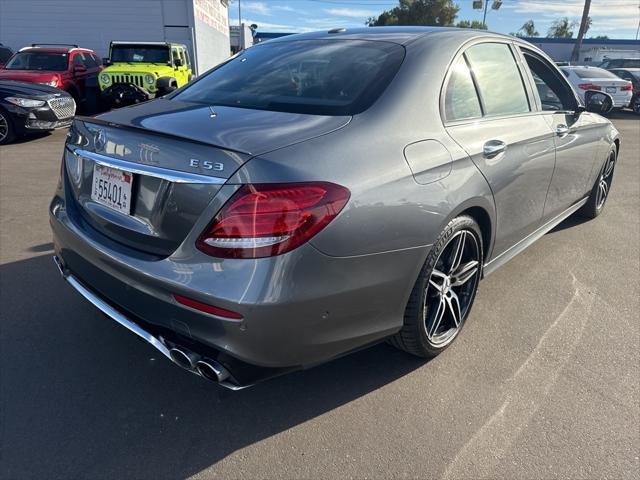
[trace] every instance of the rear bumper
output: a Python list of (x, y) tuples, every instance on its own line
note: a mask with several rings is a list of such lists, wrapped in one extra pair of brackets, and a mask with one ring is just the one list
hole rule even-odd
[[(72, 278), (115, 311), (130, 319), (141, 319), (149, 332), (164, 332), (195, 349), (210, 349), (253, 366), (275, 369), (295, 369), (317, 364), (387, 337), (400, 329), (407, 299), (427, 252), (424, 248), (399, 251), (367, 256), (340, 258), (326, 256), (307, 244), (282, 256), (252, 260), (220, 260), (194, 251), (193, 256), (175, 255), (164, 259), (135, 257), (119, 251), (116, 244), (107, 243), (75, 224), (67, 214), (60, 198), (55, 197), (50, 216), (56, 253), (63, 265), (67, 279)], [(231, 320), (200, 312), (178, 304), (174, 298), (175, 293), (242, 314), (243, 320)]]

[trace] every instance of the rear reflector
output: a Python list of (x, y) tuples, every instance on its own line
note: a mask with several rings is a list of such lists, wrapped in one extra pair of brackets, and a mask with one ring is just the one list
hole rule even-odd
[(174, 297), (177, 302), (188, 307), (208, 313), (220, 317), (238, 320), (244, 318), (240, 314), (194, 300), (180, 295), (174, 294)]
[(602, 90), (602, 87), (591, 83), (583, 83), (577, 85), (578, 87), (579, 88), (583, 90), (598, 90), (598, 91)]
[(197, 241), (197, 248), (210, 255), (223, 258), (258, 258), (282, 254), (295, 248), (307, 241), (319, 232), (334, 219), (346, 204), (351, 194), (346, 188), (327, 182), (306, 182), (300, 183), (243, 185), (228, 201)]

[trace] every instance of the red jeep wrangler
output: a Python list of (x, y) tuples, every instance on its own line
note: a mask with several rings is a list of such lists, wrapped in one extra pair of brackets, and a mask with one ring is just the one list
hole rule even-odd
[(98, 94), (98, 76), (103, 67), (99, 58), (92, 50), (80, 48), (76, 45), (34, 44), (29, 47), (22, 48), (11, 57), (0, 71), (0, 80), (11, 80), (46, 84), (66, 91), (72, 95), (78, 106), (92, 107)]

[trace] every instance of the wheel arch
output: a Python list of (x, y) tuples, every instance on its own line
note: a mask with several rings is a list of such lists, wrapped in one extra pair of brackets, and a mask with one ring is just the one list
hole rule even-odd
[(464, 202), (455, 208), (446, 218), (442, 224), (440, 231), (454, 218), (463, 215), (467, 215), (473, 218), (477, 222), (482, 234), (483, 251), (484, 257), (484, 264), (490, 259), (495, 239), (496, 223), (495, 209), (492, 203), (486, 197), (475, 197)]

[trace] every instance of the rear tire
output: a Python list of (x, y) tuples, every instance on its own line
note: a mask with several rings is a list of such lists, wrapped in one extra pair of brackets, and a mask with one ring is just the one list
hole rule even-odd
[(637, 94), (631, 103), (631, 107), (633, 111), (636, 115), (640, 115), (640, 94)]
[(11, 119), (9, 115), (0, 107), (0, 145), (8, 144), (13, 141), (16, 137), (16, 132)]
[(416, 281), (405, 310), (404, 324), (401, 330), (388, 340), (392, 345), (409, 353), (424, 358), (432, 358), (444, 351), (455, 339), (461, 330), (470, 312), (477, 290), (483, 263), (483, 248), (481, 231), (476, 221), (470, 216), (462, 215), (451, 220), (434, 244)]
[(587, 202), (578, 212), (579, 215), (591, 219), (596, 218), (604, 209), (611, 188), (617, 155), (617, 149), (614, 144), (610, 150), (593, 187)]

